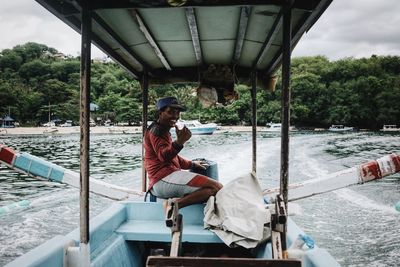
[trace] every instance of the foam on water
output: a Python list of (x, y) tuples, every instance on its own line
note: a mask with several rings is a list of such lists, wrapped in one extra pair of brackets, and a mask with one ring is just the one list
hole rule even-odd
[(324, 176), (328, 174), (328, 170), (326, 168), (326, 164), (316, 157), (315, 157), (310, 153), (314, 153), (310, 146), (309, 142), (303, 138), (299, 139), (301, 140), (296, 140), (296, 149), (292, 153), (296, 163), (298, 163), (300, 173), (301, 173), (306, 177), (310, 179), (321, 176)]
[(358, 193), (353, 190), (346, 188), (342, 189), (334, 192), (337, 196), (346, 200), (364, 209), (368, 212), (373, 212), (375, 215), (377, 211), (378, 212), (382, 213), (399, 215), (399, 212), (398, 212), (392, 207), (381, 204), (376, 202), (365, 196)]

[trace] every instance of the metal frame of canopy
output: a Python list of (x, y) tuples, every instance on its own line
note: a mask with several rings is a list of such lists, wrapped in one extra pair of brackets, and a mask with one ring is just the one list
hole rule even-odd
[[(81, 56), (80, 139), (80, 232), (81, 252), (77, 253), (82, 262), (89, 260), (89, 151), (90, 95), (91, 45), (92, 41), (101, 49), (115, 60), (141, 82), (143, 93), (143, 134), (147, 124), (148, 88), (150, 82), (199, 81), (205, 66), (212, 64), (226, 64), (235, 69), (235, 75), (239, 81), (244, 81), (244, 77), (251, 77), (252, 115), (252, 174), (256, 176), (256, 98), (257, 78), (264, 79), (270, 77), (282, 63), (282, 124), (281, 147), (280, 192), (287, 207), (288, 196), (289, 154), (290, 83), (290, 73), (291, 51), (304, 32), (310, 28), (333, 0), (308, 1), (294, 0), (253, 0), (249, 1), (239, 0), (226, 1), (194, 0), (167, 1), (163, 0), (142, 1), (134, 0), (116, 0), (112, 1), (102, 0), (93, 1), (85, 0), (36, 0), (41, 4), (82, 35)], [(190, 38), (191, 59), (182, 62), (173, 60), (175, 55), (163, 41), (157, 28), (166, 26), (161, 24), (153, 25), (149, 17), (157, 20), (154, 14), (163, 14), (169, 9), (179, 14), (183, 12)], [(226, 10), (231, 10), (236, 18), (235, 23), (229, 30), (236, 32), (236, 37), (227, 41), (206, 37), (198, 31), (206, 29), (199, 27), (207, 22), (207, 12), (212, 12), (213, 8), (224, 15)], [(226, 43), (232, 48), (225, 61), (220, 58), (214, 62), (210, 56), (221, 51), (206, 44), (208, 41), (217, 46)], [(135, 37), (143, 40), (144, 45), (133, 43), (124, 30), (138, 33)], [(180, 45), (188, 40), (171, 40), (171, 44)], [(143, 181), (142, 191), (146, 189), (145, 171), (143, 167)], [(252, 47), (257, 47), (257, 53), (248, 54)], [(128, 16), (119, 20), (115, 16), (119, 14)], [(253, 37), (262, 32), (261, 40)], [(266, 27), (260, 22), (270, 21)], [(132, 22), (127, 27), (124, 22)], [(221, 24), (225, 18), (218, 20)], [(283, 244), (283, 250), (287, 244)]]
[[(149, 1), (129, 0), (116, 0), (112, 1), (102, 0), (91, 1), (83, 0), (35, 0), (79, 33), (82, 33), (82, 8), (86, 5), (91, 12), (91, 41), (139, 80), (147, 72), (151, 83), (175, 81), (199, 81), (199, 74), (211, 64), (229, 65), (239, 81), (247, 81), (251, 72), (256, 71), (260, 80), (268, 79), (278, 68), (282, 61), (282, 20), (284, 3), (288, 2), (292, 10), (292, 48), (298, 42), (304, 32), (308, 31), (333, 0), (315, 0), (311, 1), (297, 0), (249, 0), (223, 0), (214, 1), (206, 0), (153, 0)], [(181, 6), (175, 7), (168, 4), (180, 2)]]

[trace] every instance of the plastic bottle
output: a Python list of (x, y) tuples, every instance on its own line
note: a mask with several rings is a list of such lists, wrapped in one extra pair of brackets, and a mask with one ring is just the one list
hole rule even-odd
[(297, 238), (291, 245), (288, 249), (288, 258), (291, 259), (302, 259), (306, 251), (314, 248), (315, 243), (313, 239), (306, 235), (299, 234)]
[(178, 120), (175, 124), (177, 126), (178, 130), (182, 130), (184, 128), (185, 124), (181, 121)]
[(395, 209), (400, 212), (400, 201), (398, 201), (395, 205)]

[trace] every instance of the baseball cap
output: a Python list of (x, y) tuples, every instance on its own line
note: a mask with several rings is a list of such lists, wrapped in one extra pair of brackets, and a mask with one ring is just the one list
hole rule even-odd
[(157, 111), (158, 110), (164, 109), (163, 108), (168, 106), (176, 108), (181, 111), (185, 111), (186, 109), (185, 107), (178, 102), (177, 98), (173, 97), (166, 97), (159, 99), (156, 104)]

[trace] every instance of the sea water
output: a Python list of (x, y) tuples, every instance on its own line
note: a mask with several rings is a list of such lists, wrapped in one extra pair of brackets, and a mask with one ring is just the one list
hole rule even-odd
[[(303, 212), (292, 217), (295, 222), (310, 236), (315, 240), (317, 245), (326, 249), (344, 266), (397, 266), (400, 261), (400, 213), (394, 207), (400, 199), (400, 175), (396, 174), (383, 179), (296, 201), (301, 207)], [(37, 180), (11, 170), (1, 164), (0, 169), (0, 207), (23, 201), (29, 201), (29, 206), (16, 209), (0, 216), (0, 266), (5, 264), (54, 236), (67, 234), (79, 225), (79, 191), (69, 186), (55, 183)], [(289, 171), (290, 183), (316, 178), (334, 172), (392, 153), (400, 153), (400, 134), (386, 134), (371, 132), (347, 133), (343, 134), (299, 131), (290, 135), (290, 167)], [(114, 184), (140, 190), (141, 186), (141, 135), (107, 134), (109, 135), (90, 135), (90, 176)], [(226, 183), (235, 178), (248, 173), (251, 169), (251, 133), (219, 133), (209, 136), (193, 136), (180, 154), (189, 159), (201, 157), (217, 162), (220, 182)], [(23, 136), (0, 136), (0, 142), (18, 151), (30, 153), (74, 171), (79, 171), (79, 135)], [(259, 133), (257, 140), (257, 174), (263, 188), (279, 186), (280, 148), (279, 133)], [(90, 217), (95, 216), (112, 204), (113, 200), (90, 194)]]

